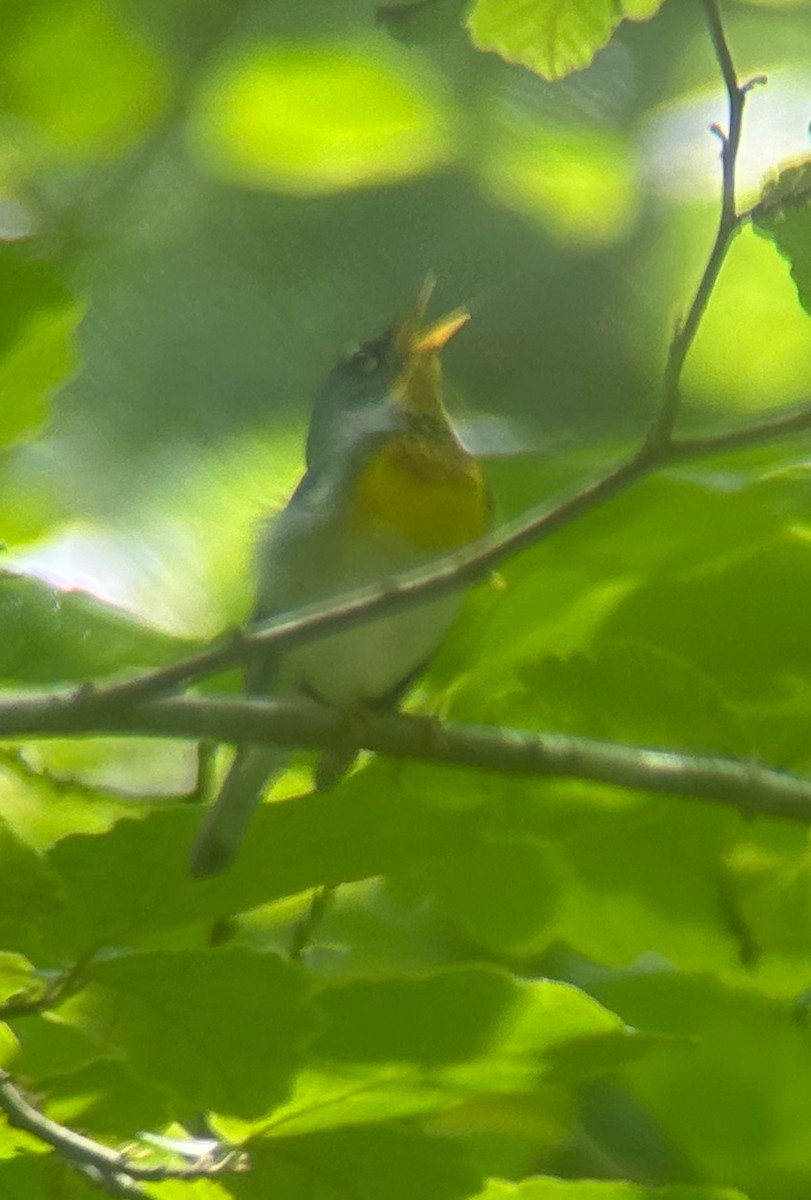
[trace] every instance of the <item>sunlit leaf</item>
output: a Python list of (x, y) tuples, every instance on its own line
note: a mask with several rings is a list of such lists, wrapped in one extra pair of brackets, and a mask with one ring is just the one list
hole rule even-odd
[(7, 1066), (15, 1056), (17, 1049), (17, 1041), (8, 1026), (0, 1022), (0, 1066)]
[(34, 578), (11, 572), (0, 572), (0, 612), (4, 633), (0, 654), (0, 678), (7, 682), (50, 683), (89, 679), (129, 667), (160, 665), (192, 648), (191, 643), (143, 624), (122, 610), (106, 604), (81, 591), (59, 591)]
[(32, 964), (22, 955), (6, 952), (0, 952), (0, 1001), (4, 1004), (22, 999), (36, 999), (44, 993), (44, 982), (35, 973)]
[(474, 43), (479, 49), (495, 51), (507, 60), (526, 67), (549, 79), (556, 79), (587, 66), (608, 41), (622, 18), (647, 19), (660, 7), (662, 0), (624, 0), (619, 5), (613, 0), (476, 0), (467, 21)]
[(774, 242), (778, 250), (791, 263), (791, 273), (802, 305), (811, 315), (811, 156), (804, 161), (786, 166), (765, 183), (761, 200), (755, 210), (754, 219), (756, 228)]
[(547, 1177), (536, 1177), (515, 1183), (493, 1178), (475, 1200), (747, 1200), (743, 1193), (733, 1189), (708, 1186), (678, 1184), (660, 1187), (649, 1187), (620, 1181), (566, 1180)]

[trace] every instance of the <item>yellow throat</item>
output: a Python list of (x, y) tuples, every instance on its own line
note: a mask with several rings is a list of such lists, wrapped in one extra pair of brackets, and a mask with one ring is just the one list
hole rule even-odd
[(377, 446), (357, 478), (352, 501), (351, 521), (355, 529), (382, 528), (390, 529), (421, 551), (441, 553), (484, 535), (492, 517), (489, 492), (480, 464), (460, 443), (451, 426), (442, 398), (439, 352), (458, 329), (468, 320), (468, 314), (460, 309), (423, 330), (418, 327), (427, 295), (422, 293), (416, 321), (405, 322), (397, 334), (404, 341), (405, 367), (392, 389), (392, 400), (403, 408), (409, 419), (405, 429)]

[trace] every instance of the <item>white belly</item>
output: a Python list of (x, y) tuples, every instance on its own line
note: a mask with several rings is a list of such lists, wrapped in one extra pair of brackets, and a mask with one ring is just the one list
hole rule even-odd
[(274, 692), (306, 692), (335, 707), (361, 706), (384, 698), (430, 658), (455, 618), (461, 603), (459, 596), (451, 595), (405, 611), (383, 616), (366, 623), (304, 644), (286, 654), (275, 681)]
[[(453, 621), (461, 605), (461, 594), (455, 593), (304, 643), (284, 654), (273, 675), (272, 690), (278, 693), (308, 693), (336, 707), (356, 707), (386, 698), (431, 657)], [(286, 545), (284, 557), (289, 561), (293, 544), (299, 548), (297, 594), (311, 601), (318, 596), (336, 596), (371, 583), (382, 583), (386, 578), (426, 562), (425, 556), (385, 529), (360, 540), (353, 538), (344, 543), (333, 537), (312, 554), (321, 558), (321, 577), (310, 583), (308, 561), (310, 547), (299, 539)]]

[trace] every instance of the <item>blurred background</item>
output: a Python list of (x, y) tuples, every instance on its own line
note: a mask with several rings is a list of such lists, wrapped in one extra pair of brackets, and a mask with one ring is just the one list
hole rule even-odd
[[(552, 84), (471, 47), (459, 0), (383, 8), (367, 0), (5, 0), (0, 17), (0, 365), (1, 526), (8, 564), (117, 602), (175, 633), (206, 637), (246, 614), (251, 527), (267, 508), (282, 505), (301, 467), (302, 441), (313, 393), (337, 354), (382, 328), (410, 303), (427, 273), (436, 275), (435, 311), (466, 303), (474, 318), (445, 355), (449, 402), (467, 441), (489, 459), (504, 514), (540, 499), (559, 483), (572, 454), (599, 465), (641, 434), (654, 405), (671, 328), (690, 297), (718, 216), (719, 144), (708, 128), (725, 117), (724, 97), (697, 2), (670, 0), (650, 23), (626, 23), (589, 69)], [(704, 427), (811, 396), (811, 327), (796, 302), (788, 267), (747, 228), (726, 265), (686, 371), (687, 423)], [(724, 5), (728, 34), (742, 75), (766, 72), (770, 82), (751, 96), (741, 158), (742, 199), (755, 196), (764, 171), (808, 147), (811, 6), (807, 3), (730, 3)]]

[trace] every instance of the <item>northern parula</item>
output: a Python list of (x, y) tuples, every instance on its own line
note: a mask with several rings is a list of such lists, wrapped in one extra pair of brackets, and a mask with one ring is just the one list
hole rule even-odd
[[(390, 577), (483, 535), (490, 523), (490, 494), (479, 462), (460, 444), (442, 401), (440, 351), (469, 317), (462, 309), (430, 324), (423, 321), (431, 286), (425, 286), (412, 314), (337, 363), (315, 401), (306, 444), (306, 471), (283, 512), (265, 522), (258, 544), (256, 621)], [(462, 596), (450, 594), (272, 654), (248, 666), (246, 683), (249, 693), (308, 698), (349, 711), (394, 705), (415, 675), (428, 662), (458, 612)], [(252, 813), (268, 779), (284, 765), (284, 750), (271, 747), (240, 747), (221, 790), (205, 820), (191, 856), (191, 874), (200, 878), (220, 872), (235, 858)]]

